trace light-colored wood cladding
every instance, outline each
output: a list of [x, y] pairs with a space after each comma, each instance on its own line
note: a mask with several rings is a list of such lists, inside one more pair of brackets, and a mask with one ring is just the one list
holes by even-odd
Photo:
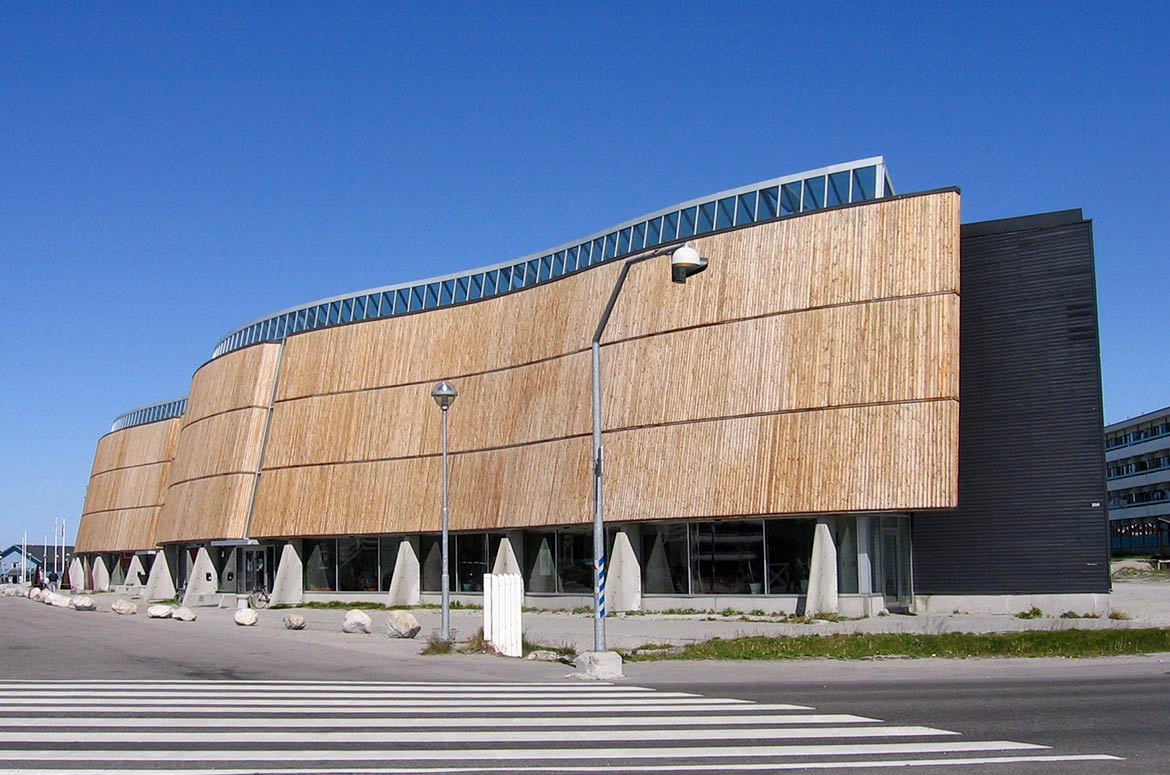
[[105, 434], [99, 441], [92, 468], [91, 476], [115, 469], [170, 461], [174, 455], [174, 446], [180, 424], [179, 419], [151, 423]]
[[167, 492], [167, 500], [156, 531], [158, 543], [165, 543], [239, 538], [243, 536], [248, 506], [253, 487], [254, 474], [217, 476], [170, 485]]
[[[330, 535], [360, 533], [431, 532], [439, 531], [441, 459], [437, 456], [370, 463], [302, 467], [264, 471], [257, 496], [251, 535], [258, 538], [298, 535]], [[451, 456], [451, 530], [464, 530], [552, 525], [590, 518], [588, 464], [591, 452], [589, 439], [581, 438]]]
[[209, 476], [255, 471], [260, 452], [266, 409], [258, 408], [247, 408], [221, 413], [184, 427], [179, 437], [178, 454], [171, 470], [170, 483], [176, 483]]
[[270, 400], [272, 382], [276, 370], [280, 347], [276, 344], [261, 344], [242, 349], [216, 359], [202, 366], [193, 377], [183, 424], [189, 425], [208, 416], [245, 407], [267, 407]]
[[608, 430], [751, 414], [952, 397], [958, 396], [958, 296], [948, 294], [881, 301], [757, 318], [678, 331], [667, 335], [638, 338], [602, 347], [604, 429]]
[[[264, 467], [269, 468], [330, 462], [367, 461], [438, 453], [439, 449], [439, 410], [430, 396], [431, 382], [398, 387], [330, 395], [280, 402], [275, 407]], [[587, 353], [578, 353], [561, 358], [460, 379], [458, 386], [460, 396], [450, 410], [450, 449], [470, 450], [559, 438], [589, 432], [590, 365]]]
[[194, 376], [182, 429], [177, 442], [176, 459], [169, 476], [166, 500], [158, 521], [157, 534], [159, 543], [181, 541], [243, 538], [256, 470], [259, 464], [264, 427], [280, 354], [280, 345], [265, 344], [234, 352], [205, 364]]
[[104, 435], [99, 441], [75, 542], [77, 552], [116, 551], [123, 552], [149, 550], [156, 545], [155, 531], [158, 512], [163, 499], [170, 466], [175, 452], [180, 420], [174, 419], [125, 429]]
[[414, 383], [429, 383], [445, 377], [509, 368], [587, 348], [620, 268], [617, 264], [598, 267], [517, 293], [442, 310], [320, 330], [289, 338], [277, 399]]
[[958, 401], [949, 400], [822, 410], [645, 428], [609, 434], [606, 440], [606, 502], [608, 519], [623, 521], [689, 517], [727, 517], [745, 515], [887, 510], [916, 510], [952, 507], [957, 489]]
[[[633, 266], [604, 338], [602, 356], [608, 518], [615, 521], [946, 508], [957, 504], [959, 301], [959, 196], [943, 192], [808, 214], [693, 240], [711, 266], [684, 286], [670, 283], [666, 255]], [[451, 412], [452, 528], [470, 530], [586, 523], [590, 520], [590, 339], [622, 265], [618, 262], [510, 295], [456, 307], [294, 335], [285, 344], [250, 348], [207, 363], [196, 375], [157, 533], [160, 542], [243, 537], [268, 403], [279, 366], [276, 395], [249, 534], [254, 537], [396, 533], [438, 530], [439, 413], [428, 393], [438, 379], [453, 378], [461, 394]]]
[[633, 266], [606, 332], [604, 341], [770, 313], [905, 296], [959, 291], [959, 194], [943, 192], [806, 215], [694, 240], [692, 245], [711, 259], [707, 270], [681, 286], [663, 281], [669, 259], [665, 257]]
[[123, 508], [135, 508], [147, 506], [156, 506], [160, 504], [167, 480], [168, 464], [164, 462], [155, 464], [115, 470], [98, 474], [91, 478], [86, 496], [85, 513], [110, 511]]

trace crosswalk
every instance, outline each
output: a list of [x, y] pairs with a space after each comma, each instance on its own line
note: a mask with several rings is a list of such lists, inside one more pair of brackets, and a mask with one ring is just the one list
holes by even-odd
[[207, 775], [320, 775], [324, 773], [537, 773], [770, 772], [976, 765], [1106, 761], [1120, 758], [1106, 754], [1061, 754], [1040, 743], [967, 739], [957, 732], [926, 726], [885, 724], [880, 719], [840, 713], [821, 713], [809, 706], [725, 699], [625, 685], [590, 683], [447, 683], [192, 680], [188, 681], [0, 681], [0, 774], [75, 775], [116, 772], [143, 775], [195, 771]]

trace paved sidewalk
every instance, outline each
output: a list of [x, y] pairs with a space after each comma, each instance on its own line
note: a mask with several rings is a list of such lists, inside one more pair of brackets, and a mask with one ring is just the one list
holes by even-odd
[[[1119, 581], [1114, 583], [1113, 608], [1128, 615], [1130, 619], [1062, 619], [1056, 610], [1036, 619], [1020, 619], [1010, 615], [951, 614], [947, 615], [896, 615], [838, 622], [786, 623], [753, 617], [727, 617], [711, 614], [681, 615], [616, 615], [606, 621], [610, 648], [631, 649], [647, 644], [684, 644], [718, 637], [729, 638], [751, 635], [780, 636], [851, 633], [936, 633], [959, 632], [981, 633], [1038, 630], [1170, 627], [1170, 583], [1159, 581]], [[593, 640], [592, 620], [588, 615], [551, 612], [526, 612], [523, 616], [525, 636], [530, 642], [582, 651], [591, 649]], [[304, 616], [314, 637], [354, 638], [341, 632], [344, 609], [297, 608], [259, 611], [258, 627], [267, 630], [283, 630], [283, 616], [294, 611]], [[201, 607], [194, 609], [199, 617], [197, 623], [186, 625], [203, 629], [234, 628], [232, 608]], [[452, 610], [452, 627], [458, 639], [470, 638], [482, 625], [481, 610]], [[415, 649], [439, 626], [439, 612], [435, 609], [417, 609], [412, 611], [423, 627]], [[100, 615], [115, 616], [108, 607], [119, 595], [112, 593], [94, 594]], [[376, 636], [385, 639], [385, 611], [370, 610]], [[140, 611], [137, 617], [144, 617], [146, 605], [138, 600]]]

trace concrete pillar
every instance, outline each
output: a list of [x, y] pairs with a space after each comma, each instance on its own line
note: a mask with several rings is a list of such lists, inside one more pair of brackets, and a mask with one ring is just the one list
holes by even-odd
[[607, 609], [614, 612], [641, 610], [642, 585], [641, 568], [628, 535], [622, 530], [616, 534], [609, 561], [606, 582]]
[[124, 582], [124, 588], [129, 592], [140, 592], [143, 585], [142, 579], [146, 574], [139, 557], [136, 553], [132, 558], [128, 568]]
[[810, 570], [810, 575], [804, 615], [834, 614], [838, 613], [838, 588], [836, 551], [828, 519], [819, 518], [815, 529]]
[[419, 604], [420, 598], [421, 569], [419, 560], [412, 540], [404, 540], [400, 542], [391, 582], [387, 595], [387, 605], [396, 606], [414, 606]]
[[109, 574], [109, 586], [112, 588], [123, 585], [126, 580], [122, 567], [122, 557], [120, 552], [110, 568], [108, 568]]
[[551, 542], [551, 533], [542, 535], [540, 542], [536, 549], [536, 556], [532, 559], [532, 568], [524, 585], [529, 593], [556, 593], [557, 587], [554, 548]]
[[198, 550], [194, 561], [191, 567], [182, 604], [184, 606], [202, 605], [210, 602], [204, 599], [217, 593], [218, 583], [217, 574], [214, 565], [206, 548], [201, 546]]
[[276, 605], [298, 605], [304, 602], [303, 587], [303, 563], [302, 554], [303, 542], [298, 539], [285, 543], [282, 548], [270, 596], [270, 603]]
[[239, 548], [232, 548], [228, 554], [219, 575], [217, 582], [217, 591], [228, 593], [233, 593], [237, 591], [237, 582], [236, 578]]
[[75, 556], [72, 560], [69, 567], [67, 576], [69, 585], [73, 591], [85, 590], [85, 570], [84, 565], [81, 559]]
[[165, 550], [160, 549], [156, 554], [142, 597], [147, 601], [158, 600], [173, 600], [176, 596], [176, 590], [171, 575]]
[[872, 578], [873, 567], [871, 553], [871, 528], [872, 518], [868, 516], [859, 516], [856, 518], [857, 528], [858, 576], [858, 593], [864, 595], [873, 593]]
[[520, 566], [512, 546], [511, 541], [508, 537], [503, 537], [500, 542], [491, 572], [493, 574], [513, 574], [520, 575], [521, 571]]
[[110, 576], [104, 558], [100, 555], [93, 555], [92, 564], [93, 592], [106, 592], [110, 590]]

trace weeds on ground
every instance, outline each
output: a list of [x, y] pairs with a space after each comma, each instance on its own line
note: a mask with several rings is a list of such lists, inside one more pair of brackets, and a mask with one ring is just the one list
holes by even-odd
[[1019, 619], [1037, 619], [1043, 617], [1043, 611], [1039, 608], [1034, 606], [1027, 611], [1019, 612], [1015, 614], [1015, 617]]
[[1129, 620], [1132, 618], [1129, 614], [1125, 612], [1120, 610], [1115, 609], [1110, 611], [1109, 615], [1109, 619], [1114, 620]]
[[452, 640], [448, 641], [442, 640], [440, 635], [437, 631], [431, 633], [428, 638], [426, 646], [420, 651], [420, 655], [440, 655], [456, 653], [456, 649], [454, 639], [454, 633], [452, 633]]
[[1059, 618], [1066, 619], [1099, 619], [1100, 615], [1091, 612], [1079, 613], [1070, 610], [1061, 614]]

